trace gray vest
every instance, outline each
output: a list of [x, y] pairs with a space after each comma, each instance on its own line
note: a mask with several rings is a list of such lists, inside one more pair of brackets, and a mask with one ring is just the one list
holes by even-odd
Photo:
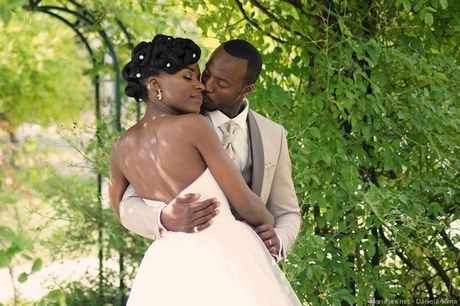
[[[248, 186], [251, 187], [252, 179], [252, 166], [253, 162], [252, 161], [252, 156], [251, 147], [249, 144], [249, 151], [247, 163], [245, 167], [241, 172], [244, 179]], [[237, 220], [241, 220], [243, 219], [233, 207], [230, 203], [230, 205], [231, 211]]]

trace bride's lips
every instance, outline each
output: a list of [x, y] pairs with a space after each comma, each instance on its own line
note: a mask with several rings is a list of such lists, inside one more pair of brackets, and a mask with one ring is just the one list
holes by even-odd
[[202, 104], [203, 100], [203, 96], [201, 95], [194, 95], [190, 97], [192, 97], [192, 99], [193, 99], [198, 103]]

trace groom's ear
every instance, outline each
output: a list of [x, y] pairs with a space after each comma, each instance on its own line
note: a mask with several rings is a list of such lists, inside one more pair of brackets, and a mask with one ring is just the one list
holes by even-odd
[[243, 90], [243, 96], [246, 97], [253, 91], [255, 86], [253, 85], [255, 84], [249, 84], [245, 86]]

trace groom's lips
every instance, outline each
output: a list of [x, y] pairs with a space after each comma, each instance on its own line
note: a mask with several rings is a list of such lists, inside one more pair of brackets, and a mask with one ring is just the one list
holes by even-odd
[[209, 104], [211, 101], [207, 95], [205, 94], [203, 94], [203, 104]]

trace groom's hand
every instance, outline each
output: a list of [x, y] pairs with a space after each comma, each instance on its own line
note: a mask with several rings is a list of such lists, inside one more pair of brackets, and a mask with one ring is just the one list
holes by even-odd
[[212, 222], [212, 218], [216, 216], [219, 212], [217, 208], [221, 204], [214, 198], [208, 199], [198, 202], [200, 194], [189, 193], [185, 195], [177, 197], [164, 208], [160, 216], [160, 220], [162, 224], [168, 231], [185, 232], [189, 232], [200, 231], [210, 226]]
[[257, 233], [264, 243], [268, 250], [270, 254], [274, 255], [278, 255], [281, 247], [281, 245], [278, 237], [272, 226], [268, 224], [263, 224], [261, 225], [253, 228], [256, 233]]

